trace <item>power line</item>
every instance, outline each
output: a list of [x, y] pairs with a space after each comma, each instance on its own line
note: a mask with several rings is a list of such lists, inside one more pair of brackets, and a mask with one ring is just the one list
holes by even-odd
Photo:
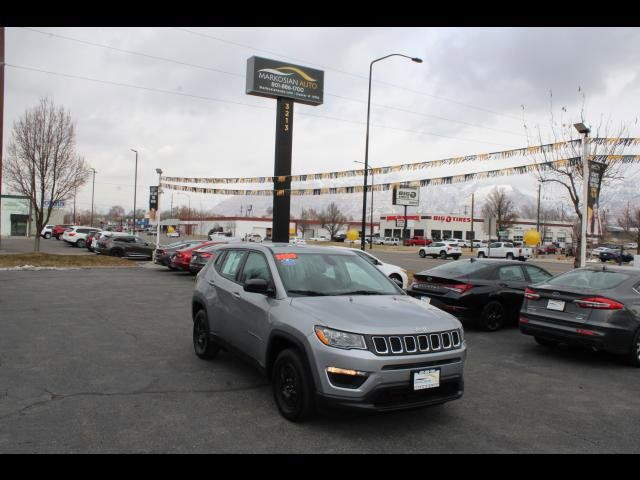
[[[122, 87], [131, 88], [192, 98], [202, 100], [238, 105], [272, 111], [271, 107], [252, 104], [236, 101], [173, 91], [169, 90], [161, 89], [99, 79], [64, 73], [56, 72], [31, 67], [9, 64], [4, 64], [8, 67], [26, 70], [74, 79], [90, 81], [98, 83]], [[403, 129], [394, 127], [378, 125], [378, 127], [388, 129], [406, 132], [423, 134], [477, 143], [490, 144], [502, 146], [515, 147], [514, 145], [504, 144], [480, 140], [468, 139], [443, 135], [414, 129]], [[365, 126], [364, 122], [357, 121], [303, 112], [298, 112], [298, 115], [320, 118]]]
[[[176, 27], [170, 27], [176, 30], [207, 38], [221, 42], [248, 49], [271, 54], [301, 62], [315, 65], [326, 70], [330, 70], [347, 75], [366, 80], [368, 81], [368, 77], [366, 76], [349, 72], [332, 67], [319, 64], [280, 53], [230, 41], [222, 38], [188, 29]], [[415, 94], [429, 97], [457, 104], [514, 120], [521, 122], [519, 118], [493, 111], [492, 110], [458, 101], [415, 90], [399, 85], [387, 82], [377, 80], [373, 82], [376, 83], [411, 92]]]
[[[173, 63], [179, 65], [213, 72], [232, 76], [240, 80], [244, 79], [245, 75], [235, 73], [207, 66], [195, 64], [183, 61], [115, 47], [110, 45], [93, 42], [31, 28], [25, 27], [17, 27], [22, 29], [43, 35], [57, 38], [90, 46], [97, 47], [137, 56]], [[517, 133], [506, 130], [498, 129], [481, 125], [440, 116], [401, 108], [393, 106], [371, 103], [375, 107], [384, 108], [425, 117], [428, 117], [478, 128], [480, 128], [522, 137], [525, 133]], [[336, 94], [329, 92], [325, 92], [325, 95], [348, 101], [354, 102], [362, 104], [366, 104], [365, 100], [360, 100]]]

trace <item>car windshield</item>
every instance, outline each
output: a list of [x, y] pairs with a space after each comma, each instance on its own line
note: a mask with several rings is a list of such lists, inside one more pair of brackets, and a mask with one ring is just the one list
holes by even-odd
[[631, 277], [628, 273], [602, 270], [576, 269], [559, 275], [549, 280], [547, 283], [554, 286], [560, 287], [581, 288], [596, 289], [600, 290], [614, 288]]
[[463, 261], [443, 264], [425, 271], [419, 273], [419, 275], [430, 275], [435, 276], [442, 275], [449, 276], [468, 275], [482, 269], [487, 267], [486, 263], [475, 261]]
[[394, 295], [401, 294], [402, 290], [375, 267], [355, 254], [319, 253], [304, 252], [298, 253], [274, 253], [274, 257], [278, 271], [288, 294], [292, 296], [324, 296], [347, 295]]

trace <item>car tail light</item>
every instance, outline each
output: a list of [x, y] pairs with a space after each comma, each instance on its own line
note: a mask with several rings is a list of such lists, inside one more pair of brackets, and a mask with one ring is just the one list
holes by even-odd
[[470, 284], [451, 284], [449, 285], [443, 285], [443, 288], [454, 291], [460, 293], [464, 293], [474, 287]]
[[585, 299], [575, 300], [575, 303], [578, 307], [583, 308], [599, 309], [608, 310], [612, 310], [623, 309], [624, 305], [616, 301], [607, 298], [601, 297], [590, 297]]
[[576, 331], [579, 335], [592, 336], [598, 336], [598, 333], [590, 330], [578, 329]]
[[447, 251], [451, 251], [453, 249], [451, 247], [447, 247]]
[[70, 237], [75, 235], [75, 233], [73, 232], [69, 233], [68, 236], [70, 236]]
[[535, 292], [534, 290], [527, 288], [525, 290], [524, 297], [531, 300], [538, 300], [540, 299], [540, 295], [536, 293]]
[[205, 252], [200, 252], [198, 255], [202, 258], [203, 258], [207, 259], [212, 257], [213, 255], [211, 253]]
[[519, 323], [525, 324], [529, 323], [529, 319], [525, 318], [527, 317], [521, 316], [519, 318]]

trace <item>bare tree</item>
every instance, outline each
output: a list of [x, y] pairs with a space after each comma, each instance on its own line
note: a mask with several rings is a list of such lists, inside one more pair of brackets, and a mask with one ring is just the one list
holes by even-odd
[[55, 106], [52, 100], [42, 98], [37, 106], [25, 111], [24, 115], [13, 124], [11, 140], [8, 147], [8, 156], [3, 168], [3, 176], [9, 188], [32, 199], [32, 205], [36, 228], [34, 251], [39, 251], [40, 237], [39, 233], [48, 222], [55, 202], [65, 199], [72, 192], [86, 183], [89, 173], [86, 163], [78, 154], [76, 150], [75, 128], [69, 112], [61, 106]]
[[[553, 143], [554, 148], [542, 148], [531, 155], [536, 161], [536, 174], [538, 181], [560, 184], [572, 203], [579, 225], [582, 220], [582, 210], [580, 206], [583, 185], [582, 142], [580, 138], [575, 138], [578, 134], [573, 125], [586, 122], [584, 109], [585, 99], [584, 93], [580, 87], [577, 92], [582, 96], [582, 107], [579, 115], [575, 115], [573, 120], [570, 119], [567, 108], [563, 106], [558, 114], [554, 115], [553, 97], [550, 93], [550, 118], [549, 133], [544, 135], [537, 125], [537, 140], [541, 145]], [[597, 174], [598, 187], [601, 191], [623, 178], [623, 164], [619, 158], [611, 157], [620, 154], [624, 148], [624, 143], [605, 141], [607, 137], [626, 138], [630, 130], [629, 125], [622, 124], [619, 128], [612, 128], [610, 121], [606, 121], [601, 117], [598, 124], [591, 132], [592, 138], [586, 141], [588, 155], [598, 156], [597, 161], [603, 164]], [[574, 239], [577, 243], [576, 251], [580, 252], [581, 240], [581, 229], [578, 228]], [[576, 255], [575, 265], [579, 265], [579, 255]], [[529, 140], [526, 122], [524, 126]]]
[[121, 220], [125, 215], [125, 211], [123, 207], [118, 205], [116, 205], [111, 207], [107, 215], [108, 221], [116, 223], [121, 221]]
[[498, 230], [504, 230], [510, 226], [517, 215], [514, 203], [509, 197], [505, 189], [496, 187], [488, 195], [482, 210], [485, 217], [496, 218], [496, 232], [491, 232], [498, 234]]
[[626, 237], [630, 237], [631, 230], [635, 227], [634, 222], [633, 210], [630, 206], [629, 202], [627, 202], [626, 207], [622, 211], [620, 216], [617, 221], [618, 225], [622, 228]]
[[299, 230], [302, 237], [304, 237], [304, 232], [308, 230], [311, 223], [318, 218], [318, 214], [315, 210], [310, 208], [306, 209], [302, 208], [297, 223], [297, 230]]
[[347, 220], [344, 214], [342, 214], [337, 205], [332, 201], [329, 206], [318, 213], [318, 220], [323, 228], [325, 228], [329, 233], [331, 239], [335, 236], [339, 230], [343, 227]]

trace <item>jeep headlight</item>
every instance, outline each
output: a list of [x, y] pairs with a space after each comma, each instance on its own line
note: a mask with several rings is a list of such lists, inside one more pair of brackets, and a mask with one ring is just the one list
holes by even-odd
[[324, 345], [346, 349], [367, 349], [364, 337], [362, 335], [336, 330], [320, 326], [315, 326], [315, 332], [317, 337]]

